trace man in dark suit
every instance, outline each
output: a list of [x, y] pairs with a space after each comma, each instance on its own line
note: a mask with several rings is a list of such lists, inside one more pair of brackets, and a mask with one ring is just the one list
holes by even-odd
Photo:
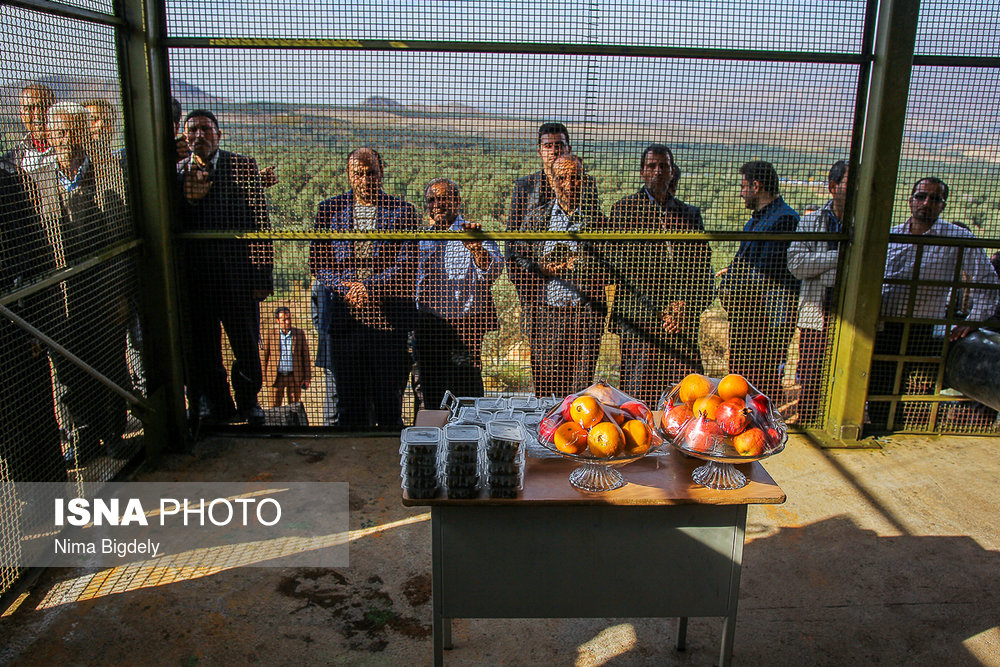
[[262, 364], [264, 384], [272, 388], [270, 408], [281, 407], [286, 392], [289, 404], [301, 402], [301, 391], [308, 388], [311, 381], [311, 361], [307, 339], [302, 329], [291, 326], [291, 312], [289, 308], [281, 306], [275, 310], [275, 319], [276, 325], [265, 333], [262, 354]]
[[411, 366], [407, 346], [407, 332], [412, 327], [417, 259], [417, 242], [370, 240], [353, 241], [335, 240], [338, 232], [387, 232], [416, 231], [418, 218], [414, 206], [381, 190], [384, 165], [380, 155], [372, 148], [359, 148], [348, 155], [347, 174], [352, 190], [321, 202], [313, 229], [332, 233], [331, 238], [311, 242], [310, 265], [313, 276], [327, 288], [327, 332], [330, 336], [327, 360], [334, 373], [339, 400], [340, 424], [349, 427], [401, 428], [402, 399]]
[[[611, 320], [621, 339], [621, 390], [651, 406], [656, 403], [662, 391], [688, 374], [702, 372], [698, 341], [700, 317], [714, 296], [711, 250], [706, 241], [691, 242], [621, 243], [609, 246], [613, 270], [612, 282], [616, 285]], [[675, 198], [671, 190], [677, 170], [671, 150], [663, 144], [651, 144], [641, 155], [640, 175], [645, 185], [636, 193], [619, 200], [611, 209], [611, 228], [619, 232], [704, 231], [700, 210]]]
[[[514, 185], [507, 222], [507, 231], [525, 231], [529, 211], [552, 205], [556, 198], [553, 182], [553, 164], [560, 156], [573, 154], [568, 130], [563, 123], [549, 122], [541, 125], [538, 130], [538, 144], [537, 151], [542, 164], [540, 171], [519, 178]], [[511, 244], [507, 244], [507, 267], [508, 275], [517, 292], [521, 308], [521, 328], [530, 339], [532, 335], [531, 331], [537, 315], [535, 306], [539, 301], [539, 295], [544, 289], [544, 280], [537, 274], [525, 270], [516, 262], [511, 262]], [[581, 207], [590, 210], [600, 210], [595, 181], [590, 175], [584, 175]], [[532, 354], [531, 365], [532, 378], [536, 378], [541, 374], [536, 357]]]
[[[255, 422], [263, 417], [256, 397], [263, 386], [259, 353], [259, 303], [272, 293], [273, 248], [270, 241], [198, 240], [188, 241], [184, 247], [184, 274], [187, 279], [188, 319], [192, 351], [188, 373], [189, 401], [195, 413], [204, 407], [207, 417], [223, 421], [231, 419], [237, 414], [244, 420]], [[181, 195], [182, 228], [186, 231], [260, 232], [269, 230], [269, 219], [256, 162], [251, 158], [219, 149], [222, 132], [214, 113], [199, 109], [187, 114], [184, 127], [192, 154], [178, 165], [178, 184]], [[235, 358], [230, 371], [231, 395], [222, 358], [220, 326], [224, 328]]]
[[[5, 463], [8, 477], [2, 481], [27, 482], [64, 482], [68, 478], [60, 446], [59, 427], [55, 417], [52, 387], [48, 358], [36, 341], [6, 318], [0, 316], [0, 363], [6, 379], [0, 383], [0, 457]], [[28, 176], [13, 163], [0, 158], [0, 294], [7, 294], [31, 284], [53, 269], [52, 256], [39, 218], [25, 186]], [[37, 294], [21, 299], [9, 307], [37, 327], [43, 319], [46, 295]], [[36, 513], [51, 507], [31, 509]]]
[[[604, 289], [607, 278], [607, 265], [598, 247], [590, 243], [571, 241], [516, 241], [510, 243], [508, 265], [517, 264], [518, 270], [532, 276], [540, 285], [528, 307], [534, 315], [529, 337], [535, 393], [540, 396], [563, 396], [592, 384], [601, 341], [606, 304]], [[549, 231], [574, 232], [606, 231], [607, 221], [599, 208], [595, 208], [596, 199], [585, 200], [586, 178], [582, 161], [575, 156], [563, 155], [553, 163], [554, 201], [529, 209], [525, 230], [539, 232]]]
[[[80, 104], [59, 101], [49, 109], [47, 125], [52, 154], [45, 164], [35, 172], [48, 238], [59, 270], [89, 259], [117, 237], [107, 211], [120, 209], [122, 203], [100, 182], [93, 162], [87, 151], [90, 137], [88, 112]], [[58, 299], [61, 315], [54, 321], [67, 348], [121, 387], [128, 386], [125, 321], [121, 314], [122, 293], [115, 265], [108, 263], [87, 274], [71, 277], [59, 285]], [[119, 445], [126, 426], [127, 406], [125, 401], [82, 368], [54, 353], [52, 359], [58, 380], [66, 388], [60, 400], [78, 437], [76, 450], [70, 452], [78, 465], [102, 452], [102, 444], [112, 455], [127, 454]]]

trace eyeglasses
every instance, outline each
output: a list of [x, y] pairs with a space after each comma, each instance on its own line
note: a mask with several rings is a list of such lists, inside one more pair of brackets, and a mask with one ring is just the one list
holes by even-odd
[[925, 192], [919, 192], [912, 195], [912, 199], [919, 202], [928, 201], [931, 203], [943, 203], [945, 200], [945, 198], [939, 195], [930, 195]]

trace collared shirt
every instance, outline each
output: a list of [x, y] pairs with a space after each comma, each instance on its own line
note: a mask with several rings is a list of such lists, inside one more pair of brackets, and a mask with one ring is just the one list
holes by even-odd
[[279, 373], [288, 373], [292, 372], [294, 368], [293, 363], [293, 338], [291, 329], [286, 332], [282, 332], [279, 328], [280, 350], [280, 357], [277, 369]]
[[57, 168], [57, 173], [58, 181], [62, 187], [65, 193], [69, 193], [78, 188], [82, 181], [83, 176], [90, 162], [89, 156], [85, 155], [84, 160], [76, 172], [73, 179], [70, 179], [64, 175], [61, 169]]
[[[583, 302], [579, 290], [571, 282], [558, 278], [553, 278], [546, 283], [546, 302], [549, 306], [558, 307], [578, 306]], [[559, 205], [557, 200], [552, 203], [552, 211], [548, 231], [572, 232], [581, 231], [581, 224], [573, 218], [580, 208], [568, 215]], [[543, 255], [551, 253], [560, 245], [567, 246], [570, 252], [578, 252], [578, 245], [576, 241], [544, 241]]]
[[[946, 317], [952, 291], [949, 286], [919, 286], [917, 290], [912, 315], [907, 313], [910, 285], [884, 284], [882, 291], [882, 316], [910, 316], [919, 318], [940, 319]], [[924, 244], [918, 280], [955, 281], [960, 247]], [[997, 275], [982, 248], [964, 248], [959, 281], [993, 285], [1000, 284]], [[885, 271], [885, 279], [912, 279], [917, 253], [917, 244], [903, 243], [889, 243]], [[968, 316], [968, 321], [983, 321], [993, 313], [998, 300], [998, 291], [994, 289], [970, 289], [971, 305]], [[970, 231], [939, 218], [923, 236], [932, 236], [975, 239]], [[890, 229], [890, 234], [910, 234], [910, 220]], [[942, 336], [944, 331], [935, 331]]]
[[[490, 286], [502, 272], [504, 263], [498, 244], [492, 240], [483, 241], [483, 247], [489, 257], [489, 263], [485, 271], [476, 265], [471, 252], [462, 241], [438, 240], [424, 240], [419, 242], [419, 260], [416, 291], [418, 308], [448, 319], [455, 319], [484, 313], [491, 298]], [[464, 220], [460, 215], [451, 226], [449, 231], [462, 231]]]
[[29, 134], [24, 136], [21, 142], [4, 157], [17, 163], [19, 167], [27, 173], [31, 174], [44, 166], [47, 158], [53, 154], [53, 150], [51, 146], [47, 146], [44, 151], [39, 151], [34, 142]]

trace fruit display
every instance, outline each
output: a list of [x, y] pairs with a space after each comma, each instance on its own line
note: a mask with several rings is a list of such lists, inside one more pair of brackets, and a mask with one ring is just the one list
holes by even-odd
[[781, 452], [787, 439], [785, 426], [779, 414], [773, 409], [769, 398], [758, 391], [740, 375], [731, 374], [721, 378], [712, 378], [698, 374], [690, 374], [662, 396], [659, 407], [663, 410], [660, 427], [677, 449], [689, 455], [722, 465], [707, 465], [695, 470], [695, 481], [711, 488], [738, 488], [746, 484], [746, 478], [730, 464], [750, 462]]
[[538, 426], [539, 442], [567, 455], [589, 458], [609, 459], [638, 457], [661, 445], [663, 440], [657, 431], [652, 411], [645, 404], [602, 382], [564, 398], [559, 405], [544, 416]]
[[602, 381], [581, 391], [566, 396], [540, 420], [537, 430], [539, 443], [567, 457], [585, 463], [584, 467], [576, 469], [570, 477], [570, 482], [579, 489], [596, 492], [617, 488], [625, 484], [621, 474], [607, 467], [634, 461], [663, 444], [663, 439], [656, 427], [654, 415], [648, 406]]

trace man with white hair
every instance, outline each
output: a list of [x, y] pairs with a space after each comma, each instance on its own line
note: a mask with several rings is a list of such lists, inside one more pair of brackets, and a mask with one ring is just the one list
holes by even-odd
[[[70, 102], [59, 102], [49, 108], [46, 125], [51, 155], [35, 174], [46, 231], [58, 269], [66, 268], [89, 258], [108, 242], [109, 225], [99, 204], [94, 165], [87, 150], [90, 142], [90, 117], [84, 106]], [[108, 282], [88, 274], [61, 282], [62, 317], [57, 320], [67, 347], [89, 364], [123, 386], [128, 375], [125, 360], [125, 328], [115, 313], [118, 300], [100, 292]], [[66, 387], [60, 400], [78, 437], [74, 463], [80, 464], [102, 453], [101, 445], [115, 451], [125, 429], [127, 406], [123, 400], [77, 365], [57, 355], [52, 356], [59, 382]]]

